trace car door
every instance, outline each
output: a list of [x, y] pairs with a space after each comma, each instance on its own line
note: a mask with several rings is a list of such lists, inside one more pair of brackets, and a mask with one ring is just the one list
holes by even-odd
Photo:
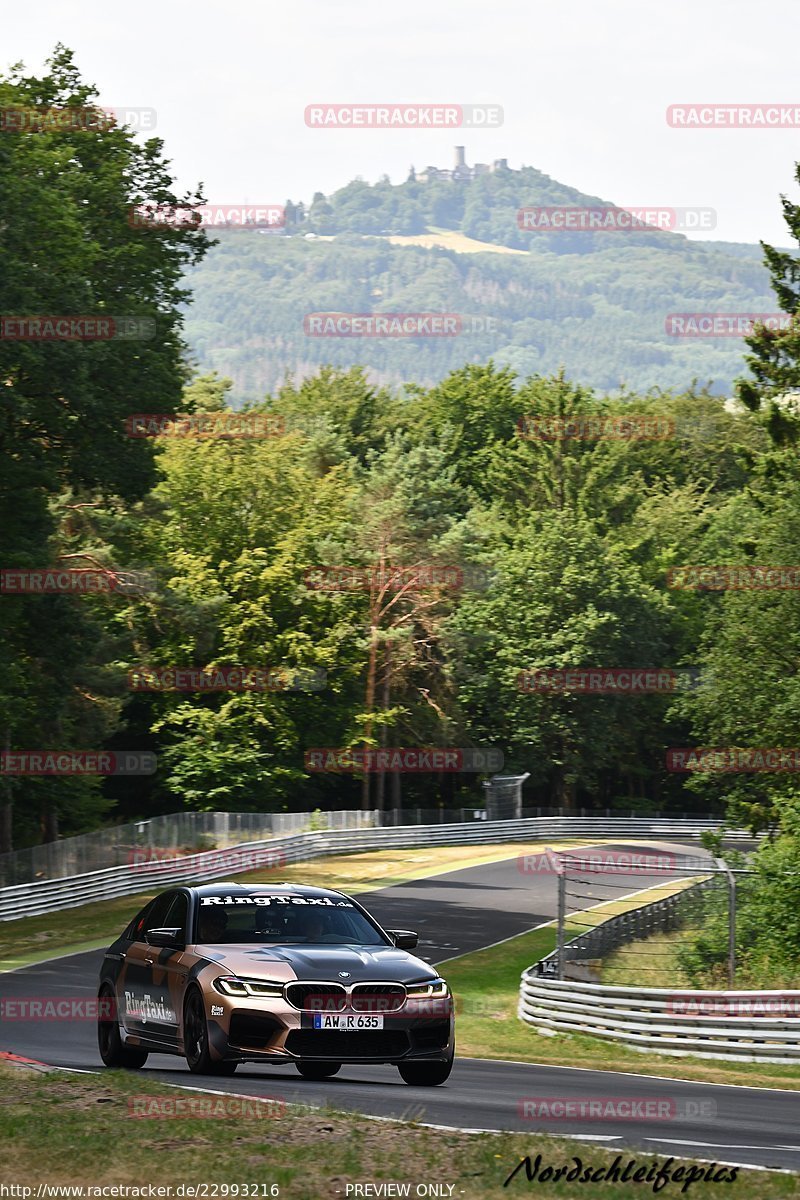
[[176, 896], [176, 892], [169, 892], [157, 898], [134, 927], [132, 934], [133, 939], [127, 949], [124, 964], [117, 981], [117, 995], [118, 1009], [125, 1031], [132, 1036], [149, 1038], [157, 1028], [148, 1017], [154, 1015], [157, 1010], [154, 992], [153, 970], [159, 950], [146, 942], [146, 934], [150, 929], [165, 927], [167, 914]]
[[149, 928], [176, 928], [178, 932], [174, 945], [166, 947], [148, 945], [149, 954], [145, 954], [145, 963], [151, 971], [150, 1005], [145, 1009], [144, 1018], [148, 1038], [155, 1038], [173, 1048], [177, 1047], [179, 1040], [178, 1033], [182, 1017], [183, 1001], [187, 976], [187, 957], [186, 950], [189, 916], [189, 898], [187, 893], [181, 891], [173, 894], [161, 926], [150, 924]]

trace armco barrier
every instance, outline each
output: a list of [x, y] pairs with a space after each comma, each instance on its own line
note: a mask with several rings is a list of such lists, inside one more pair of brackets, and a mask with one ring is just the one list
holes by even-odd
[[[425, 847], [458, 844], [488, 844], [507, 841], [567, 841], [578, 839], [627, 838], [663, 839], [697, 837], [704, 831], [719, 828], [719, 820], [673, 820], [666, 818], [605, 818], [542, 817], [502, 821], [477, 821], [451, 824], [395, 826], [366, 829], [327, 830], [252, 841], [220, 851], [208, 851], [155, 864], [129, 864], [72, 876], [44, 880], [0, 889], [0, 922], [129, 895], [158, 891], [170, 885], [202, 879], [224, 878], [232, 874], [231, 855], [260, 851], [273, 855], [273, 861], [284, 863], [308, 860], [328, 855], [380, 849]], [[748, 836], [740, 832], [725, 836]]]
[[[669, 1055], [758, 1062], [800, 1063], [800, 1016], [781, 1015], [788, 1011], [800, 1013], [800, 992], [742, 992], [678, 991], [660, 988], [634, 988], [538, 978], [533, 967], [522, 974], [518, 1015], [527, 1024], [556, 1031], [589, 1035], [612, 1040], [641, 1051]], [[747, 1007], [773, 1009], [773, 1015], [747, 1015]], [[731, 1010], [741, 1010], [741, 1015], [731, 1015]], [[675, 1011], [683, 1007], [691, 1011]]]

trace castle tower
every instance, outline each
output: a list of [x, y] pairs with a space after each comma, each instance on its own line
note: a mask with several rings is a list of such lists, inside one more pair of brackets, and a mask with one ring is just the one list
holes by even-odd
[[465, 168], [466, 165], [465, 160], [465, 146], [455, 146], [456, 157], [455, 166], [457, 170]]

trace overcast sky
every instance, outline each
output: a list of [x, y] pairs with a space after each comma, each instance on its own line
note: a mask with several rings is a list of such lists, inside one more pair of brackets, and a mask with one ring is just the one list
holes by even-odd
[[[513, 168], [529, 164], [570, 185], [621, 205], [710, 206], [718, 213], [713, 239], [790, 243], [778, 208], [781, 191], [797, 198], [793, 164], [800, 159], [800, 129], [682, 130], [667, 126], [666, 106], [677, 103], [800, 103], [797, 0], [776, 0], [759, 8], [749, 0], [676, 0], [664, 7], [633, 0], [492, 0], [407, 0], [399, 6], [383, 0], [230, 0], [162, 0], [157, 4], [100, 4], [86, 0], [39, 0], [34, 4], [10, 4], [3, 13], [3, 69], [19, 58], [37, 74], [57, 40], [74, 49], [82, 76], [98, 85], [103, 104], [152, 107], [179, 185], [188, 188], [202, 179], [210, 202], [271, 204], [332, 191], [358, 175], [371, 182], [386, 174], [401, 182], [411, 165], [451, 165], [454, 143], [465, 143], [468, 163], [506, 157]], [[501, 104], [505, 122], [494, 130], [314, 129], [305, 126], [304, 109], [313, 102], [432, 102]]]

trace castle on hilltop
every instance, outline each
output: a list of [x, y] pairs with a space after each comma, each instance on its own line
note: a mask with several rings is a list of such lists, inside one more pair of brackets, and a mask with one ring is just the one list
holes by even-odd
[[494, 160], [492, 164], [477, 163], [471, 167], [465, 163], [465, 146], [455, 146], [455, 164], [453, 169], [440, 168], [429, 166], [417, 175], [412, 165], [408, 181], [430, 182], [442, 180], [460, 182], [470, 181], [480, 176], [503, 170], [508, 170], [508, 162], [505, 158]]

